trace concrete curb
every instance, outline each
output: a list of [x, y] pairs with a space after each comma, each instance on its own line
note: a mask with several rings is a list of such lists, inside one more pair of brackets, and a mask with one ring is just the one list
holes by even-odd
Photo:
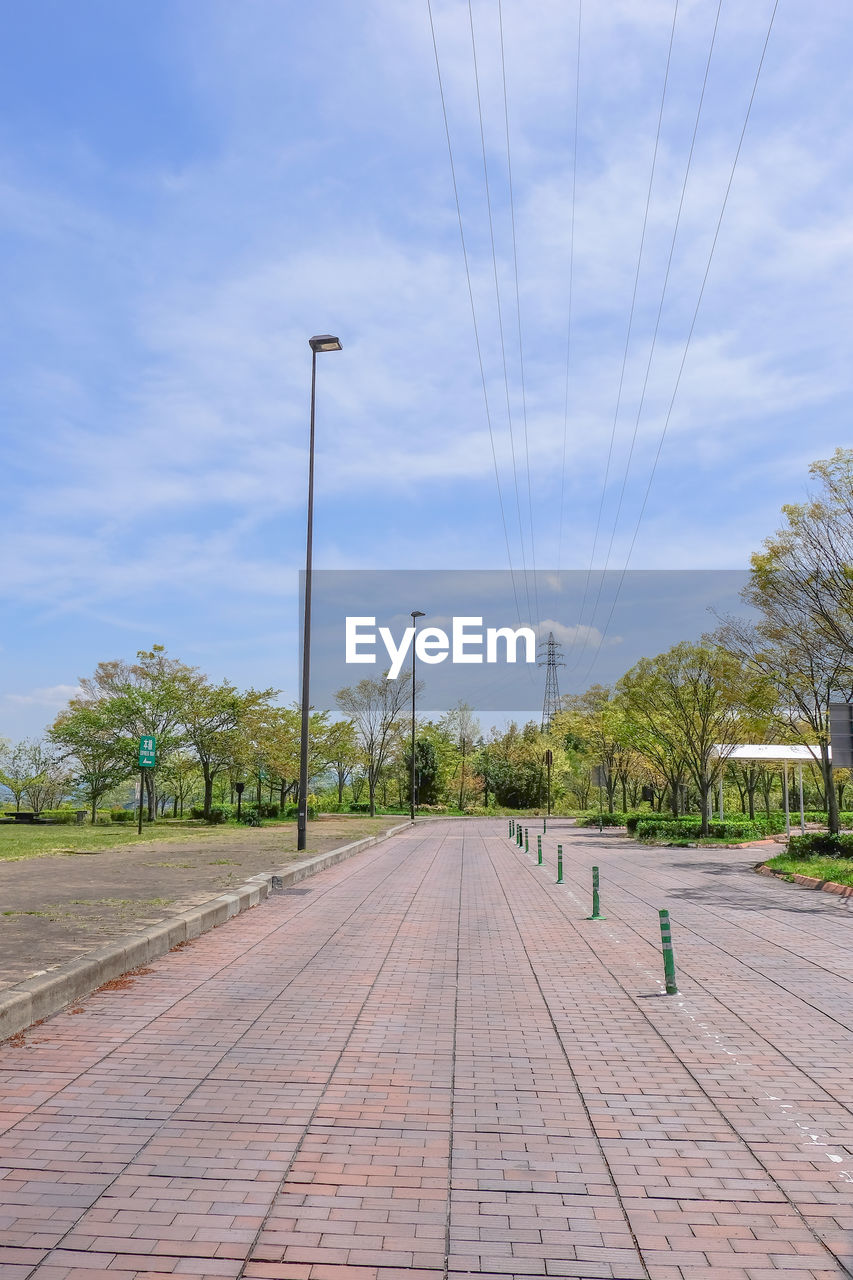
[[754, 869], [760, 874], [767, 875], [782, 880], [787, 883], [793, 883], [809, 889], [817, 889], [844, 897], [853, 896], [853, 886], [845, 885], [795, 873], [794, 874], [778, 871], [765, 864], [761, 864]]
[[0, 1042], [59, 1011], [71, 1002], [84, 998], [105, 983], [162, 956], [179, 944], [196, 938], [266, 899], [273, 889], [286, 889], [414, 825], [408, 820], [379, 835], [367, 837], [319, 855], [289, 869], [255, 875], [238, 887], [182, 914], [94, 951], [84, 958], [59, 966], [55, 971], [28, 979], [0, 994]]

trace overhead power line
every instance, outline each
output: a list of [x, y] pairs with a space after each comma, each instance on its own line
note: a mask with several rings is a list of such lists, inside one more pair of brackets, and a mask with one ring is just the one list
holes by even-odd
[[517, 615], [521, 620], [521, 615], [511, 551], [501, 484], [478, 325], [470, 271], [469, 259], [464, 231], [452, 145], [431, 1], [427, 0], [427, 6], [449, 161], [472, 320], [479, 369], [499, 503], [500, 512]]
[[609, 630], [637, 540], [668, 430], [671, 417], [710, 272], [712, 262], [748, 125], [780, 0], [774, 0], [769, 22], [731, 169], [717, 222], [702, 281], [672, 394], [669, 403], [642, 503], [611, 607], [596, 650], [584, 676], [584, 680], [589, 678]]
[[[468, 0], [468, 10], [474, 78], [478, 115], [484, 180], [493, 271], [497, 315], [506, 403], [516, 500], [518, 513], [520, 543], [526, 595], [529, 614], [531, 610], [530, 590], [524, 545], [524, 536], [518, 485], [510, 393], [503, 320], [503, 313], [500, 291], [491, 197], [480, 86], [479, 71], [472, 6], [471, 0]], [[527, 461], [528, 479], [528, 494], [530, 490], [529, 456]]]
[[[530, 461], [527, 405], [520, 297], [516, 224], [510, 133], [506, 65], [502, 8], [502, 0], [498, 0], [498, 15], [507, 163], [511, 224], [520, 375], [525, 452], [533, 582], [536, 613], [535, 620], [537, 624], [541, 619], [536, 568], [535, 534]], [[471, 12], [471, 0], [469, 0], [469, 15]]]
[[607, 551], [602, 568], [595, 599], [591, 612], [589, 627], [593, 627], [601, 599], [605, 577], [609, 566], [627, 488], [628, 477], [633, 459], [660, 326], [685, 199], [686, 193], [706, 92], [712, 59], [715, 46], [723, 0], [719, 0], [706, 61], [701, 89], [681, 189], [679, 203], [670, 241], [668, 257], [659, 298], [657, 312], [628, 454], [624, 470], [616, 509], [611, 528]]
[[[607, 458], [596, 520], [596, 531], [593, 536], [592, 550], [589, 554], [589, 565], [577, 625], [582, 625], [589, 592], [589, 584], [592, 575], [605, 501], [616, 434], [616, 427], [619, 417], [632, 331], [634, 327], [634, 312], [637, 304], [640, 270], [643, 264], [643, 249], [646, 244], [646, 234], [648, 226], [648, 212], [652, 202], [652, 189], [654, 185], [654, 171], [657, 167], [657, 154], [661, 139], [661, 125], [663, 121], [663, 108], [666, 104], [666, 91], [670, 81], [670, 69], [672, 61], [672, 46], [675, 40], [675, 23], [679, 13], [679, 0], [675, 0], [670, 31], [670, 43], [666, 53], [666, 65], [661, 93], [661, 104], [657, 114], [657, 130], [654, 134], [654, 149], [652, 153], [652, 167], [648, 177], [648, 190], [646, 194], [646, 208], [643, 212], [643, 223], [637, 258], [637, 268], [634, 272], [634, 285], [628, 317], [628, 328], [625, 333], [625, 348], [622, 352], [622, 364], [619, 376], [619, 388], [616, 393], [616, 404], [607, 452]], [[574, 670], [579, 665], [583, 647], [570, 667]], [[601, 597], [601, 581], [597, 590]]]
[[557, 572], [561, 568], [564, 522], [566, 465], [568, 429], [570, 377], [572, 342], [574, 254], [576, 198], [577, 158], [579, 119], [582, 11], [582, 0], [578, 0], [577, 48], [575, 82], [574, 127], [572, 166], [570, 233], [568, 295], [568, 312], [564, 409], [558, 542], [557, 561]]

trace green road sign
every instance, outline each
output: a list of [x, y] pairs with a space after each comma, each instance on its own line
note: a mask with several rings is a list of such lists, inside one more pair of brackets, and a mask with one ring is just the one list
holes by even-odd
[[139, 741], [139, 767], [154, 767], [156, 762], [156, 741], [154, 736], [142, 736]]

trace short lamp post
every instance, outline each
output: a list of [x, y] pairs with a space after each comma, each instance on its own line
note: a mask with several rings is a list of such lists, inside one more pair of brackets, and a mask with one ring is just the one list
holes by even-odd
[[[416, 739], [416, 634], [412, 638], [412, 706], [411, 729], [411, 790], [410, 817], [414, 822], [416, 807], [416, 761], [415, 757]], [[416, 632], [417, 619], [426, 615], [421, 611], [411, 611], [413, 630]]]
[[302, 672], [300, 762], [297, 831], [297, 850], [304, 851], [307, 844], [308, 748], [310, 683], [310, 634], [311, 612], [313, 509], [315, 418], [316, 359], [318, 352], [339, 351], [343, 347], [338, 337], [331, 335], [319, 335], [308, 339], [312, 354], [307, 521], [306, 568], [304, 587], [304, 611], [302, 645]]

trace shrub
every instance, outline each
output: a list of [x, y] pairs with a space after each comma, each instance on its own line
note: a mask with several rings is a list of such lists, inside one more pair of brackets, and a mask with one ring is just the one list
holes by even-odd
[[110, 811], [111, 821], [117, 823], [131, 823], [137, 819], [137, 811], [133, 809], [125, 809], [115, 808]]
[[[289, 818], [298, 818], [298, 805], [291, 803], [286, 806], [284, 813], [284, 817]], [[309, 820], [317, 817], [317, 808], [309, 802], [307, 809], [307, 816]], [[265, 809], [269, 807], [262, 807], [262, 816], [279, 816], [278, 812], [274, 815], [270, 815]], [[369, 810], [369, 806], [365, 805], [364, 810], [365, 812]]]
[[57, 824], [74, 824], [76, 821], [76, 810], [64, 808], [55, 810], [42, 810], [38, 816]]
[[[617, 826], [625, 826], [628, 815], [620, 811], [611, 812], [603, 811], [600, 816], [602, 826], [612, 827]], [[599, 810], [594, 810], [579, 811], [576, 815], [576, 825], [583, 827], [595, 827], [599, 825]]]
[[[642, 841], [661, 840], [695, 840], [701, 837], [701, 820], [697, 815], [677, 818], [656, 816], [655, 818], [643, 817], [635, 824], [636, 836]], [[714, 838], [744, 841], [763, 839], [768, 833], [768, 824], [765, 818], [748, 819], [735, 818], [721, 821], [713, 819], [709, 824], [709, 835]]]
[[685, 818], [665, 817], [659, 815], [653, 818], [646, 817], [639, 819], [635, 826], [635, 832], [638, 839], [642, 841], [649, 841], [659, 839], [696, 839], [701, 831], [701, 822], [698, 818], [690, 817]]
[[626, 824], [629, 834], [636, 835], [638, 823], [644, 820], [654, 821], [660, 823], [674, 822], [683, 820], [670, 813], [651, 813], [647, 811], [643, 812], [634, 812], [626, 815]]
[[828, 857], [853, 857], [853, 834], [833, 834], [822, 832], [815, 832], [791, 837], [788, 844], [788, 855], [795, 858]]
[[[226, 820], [229, 815], [228, 810], [223, 806], [212, 806], [208, 820], [212, 824], [220, 824]], [[192, 819], [205, 819], [205, 815], [203, 806], [193, 805], [190, 810]]]

